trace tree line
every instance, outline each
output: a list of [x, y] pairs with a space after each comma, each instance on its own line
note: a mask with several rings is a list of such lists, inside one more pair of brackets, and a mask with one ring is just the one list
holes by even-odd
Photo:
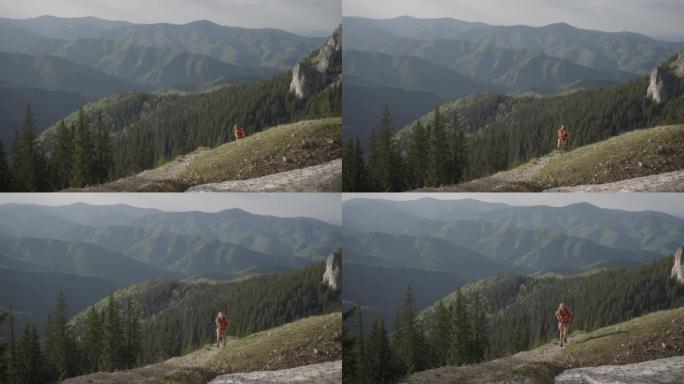
[[199, 147], [213, 147], [233, 140], [232, 125], [237, 122], [243, 126], [252, 134], [269, 127], [305, 119], [339, 116], [341, 112], [341, 84], [333, 84], [302, 101], [288, 91], [291, 73], [287, 72], [257, 84], [233, 86], [210, 92], [185, 95], [156, 95], [129, 93], [100, 100], [67, 117], [40, 137], [36, 127], [36, 118], [28, 105], [21, 127], [16, 133], [14, 143], [10, 150], [0, 140], [0, 191], [51, 191], [95, 185], [158, 166], [180, 155], [191, 152]]
[[110, 133], [104, 126], [101, 113], [97, 115], [95, 121], [90, 122], [82, 109], [79, 110], [78, 119], [70, 124], [61, 121], [57, 128], [53, 150], [49, 154], [39, 140], [36, 128], [36, 121], [31, 107], [27, 106], [22, 126], [16, 133], [11, 152], [8, 156], [0, 140], [0, 191], [44, 192], [69, 188], [77, 188], [105, 182], [111, 178], [113, 165], [112, 152], [112, 139]]
[[424, 127], [422, 122], [417, 123], [405, 149], [402, 149], [400, 143], [393, 137], [392, 116], [389, 107], [385, 105], [377, 131], [373, 130], [368, 149], [365, 155], [358, 138], [347, 141], [343, 154], [343, 189], [348, 192], [373, 191], [394, 192], [425, 187], [437, 187], [442, 185], [458, 183], [465, 178], [468, 167], [468, 148], [459, 113], [455, 110], [449, 124], [445, 124], [439, 107], [435, 108], [432, 119]]
[[684, 95], [673, 97], [660, 105], [645, 96], [649, 78], [643, 77], [626, 84], [612, 87], [582, 90], [564, 95], [544, 97], [499, 95], [490, 93], [470, 96], [442, 105], [395, 134], [391, 126], [391, 117], [387, 108], [383, 111], [378, 129], [373, 132], [373, 139], [365, 152], [357, 139], [346, 141], [344, 154], [345, 164], [344, 191], [396, 191], [458, 183], [505, 170], [551, 152], [555, 147], [557, 130], [562, 123], [571, 128], [568, 150], [604, 140], [628, 131], [665, 124], [680, 124], [684, 122]]
[[132, 302], [128, 300], [123, 311], [117, 310], [113, 295], [109, 295], [107, 308], [101, 312], [91, 308], [88, 312], [84, 326], [79, 329], [70, 323], [66, 299], [60, 290], [53, 312], [49, 314], [45, 333], [42, 340], [34, 323], [27, 322], [21, 335], [17, 335], [14, 312], [11, 308], [0, 316], [0, 324], [6, 323], [6, 342], [0, 344], [0, 381], [9, 384], [31, 384], [60, 382], [67, 378], [92, 372], [131, 368], [141, 363], [141, 338], [140, 323], [137, 311]]
[[438, 304], [434, 315], [429, 323], [420, 320], [412, 290], [408, 286], [402, 307], [397, 310], [393, 333], [388, 331], [381, 317], [375, 319], [367, 335], [360, 301], [352, 310], [345, 314], [345, 319], [355, 315], [356, 328], [351, 332], [345, 329], [343, 333], [343, 362], [344, 366], [343, 383], [393, 383], [406, 376], [418, 371], [450, 365], [460, 365], [476, 363], [484, 360], [488, 349], [488, 332], [487, 317], [479, 298], [467, 305], [458, 290], [458, 300], [452, 305]]

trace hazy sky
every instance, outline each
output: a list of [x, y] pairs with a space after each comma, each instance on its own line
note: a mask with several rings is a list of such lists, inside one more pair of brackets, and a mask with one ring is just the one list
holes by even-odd
[[49, 193], [45, 194], [35, 193], [6, 193], [0, 195], [0, 204], [11, 203], [18, 203], [48, 205], [63, 205], [81, 202], [93, 205], [125, 204], [137, 207], [155, 208], [167, 211], [194, 211], [215, 212], [231, 208], [239, 208], [253, 213], [284, 217], [295, 217], [300, 216], [314, 218], [334, 224], [339, 225], [341, 220], [340, 194], [332, 193], [159, 193], [155, 194], [139, 193]]
[[543, 205], [552, 206], [564, 206], [580, 202], [586, 202], [599, 207], [632, 211], [639, 211], [650, 210], [663, 212], [684, 218], [684, 194], [680, 193], [457, 193], [442, 193], [436, 194], [414, 193], [405, 193], [403, 194], [343, 194], [343, 200], [348, 200], [354, 198], [378, 198], [390, 200], [413, 200], [425, 197], [429, 197], [437, 199], [459, 199], [468, 198], [490, 202], [499, 202], [521, 206]]
[[565, 22], [581, 28], [609, 31], [633, 31], [657, 37], [684, 37], [684, 0], [476, 0], [343, 0], [343, 16], [360, 16], [376, 18], [385, 18], [406, 15], [425, 18], [448, 17], [470, 21], [478, 21], [498, 25], [507, 25], [522, 24], [534, 26], [540, 26], [558, 22]]
[[21, 18], [29, 18], [47, 14], [62, 17], [71, 17], [94, 16], [99, 18], [144, 23], [166, 22], [180, 24], [205, 19], [224, 25], [254, 28], [261, 27], [269, 27], [287, 30], [295, 33], [324, 35], [330, 32], [340, 23], [341, 13], [340, 0], [121, 0], [1, 0], [0, 5], [0, 17]]

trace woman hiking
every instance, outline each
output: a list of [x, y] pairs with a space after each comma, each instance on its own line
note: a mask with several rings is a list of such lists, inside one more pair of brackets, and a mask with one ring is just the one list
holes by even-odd
[[228, 326], [230, 322], [227, 316], [223, 312], [219, 312], [215, 320], [216, 328], [216, 343], [217, 349], [219, 346], [219, 341], [222, 341], [224, 347], [225, 345], [225, 333]]
[[564, 303], [560, 303], [555, 315], [559, 323], [558, 324], [560, 335], [560, 347], [563, 348], [568, 342], [567, 338], [569, 322], [572, 319], [573, 313], [568, 306]]
[[557, 148], [558, 150], [561, 154], [565, 152], [566, 147], [568, 139], [569, 139], [570, 133], [569, 129], [563, 124], [561, 124], [561, 125], [557, 132], [558, 139], [557, 144]]

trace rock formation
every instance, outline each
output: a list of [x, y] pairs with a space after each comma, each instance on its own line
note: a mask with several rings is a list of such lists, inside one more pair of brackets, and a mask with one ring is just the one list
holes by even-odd
[[341, 29], [340, 25], [317, 52], [305, 60], [295, 65], [292, 71], [292, 79], [290, 85], [290, 92], [295, 94], [298, 98], [303, 99], [323, 89], [330, 84], [339, 80], [341, 75], [342, 52]]
[[675, 253], [675, 259], [671, 274], [671, 276], [677, 280], [682, 284], [684, 284], [684, 246], [679, 247]]
[[647, 383], [680, 383], [684, 382], [684, 356], [678, 356], [676, 357], [654, 360], [639, 363], [622, 365], [580, 368], [567, 370], [555, 378], [554, 384], [578, 384], [611, 383], [636, 384]]
[[326, 261], [326, 267], [325, 271], [323, 275], [323, 284], [327, 285], [334, 290], [337, 290], [341, 288], [342, 258], [341, 252], [339, 250], [329, 255]]
[[656, 103], [661, 103], [684, 92], [684, 50], [669, 60], [664, 64], [657, 67], [652, 70], [650, 76], [650, 82], [647, 91], [647, 97], [651, 98]]

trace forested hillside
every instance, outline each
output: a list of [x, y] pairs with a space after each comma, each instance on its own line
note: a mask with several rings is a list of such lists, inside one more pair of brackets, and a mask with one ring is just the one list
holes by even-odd
[[[339, 116], [341, 109], [341, 87], [335, 82], [339, 79], [341, 55], [323, 69], [326, 77], [309, 89], [305, 98], [295, 95], [290, 86], [294, 75], [289, 71], [252, 85], [238, 85], [195, 93], [169, 93], [159, 94], [137, 93], [119, 94], [89, 103], [46, 131], [38, 138], [39, 130], [35, 120], [42, 118], [27, 109], [13, 145], [4, 144], [6, 153], [0, 155], [0, 164], [8, 164], [1, 190], [32, 190], [43, 191], [82, 187], [101, 183], [157, 166], [178, 156], [202, 147], [212, 147], [233, 140], [232, 125], [238, 122], [251, 134], [272, 126], [312, 118]], [[301, 63], [305, 65], [318, 59], [319, 50], [315, 50]]]

